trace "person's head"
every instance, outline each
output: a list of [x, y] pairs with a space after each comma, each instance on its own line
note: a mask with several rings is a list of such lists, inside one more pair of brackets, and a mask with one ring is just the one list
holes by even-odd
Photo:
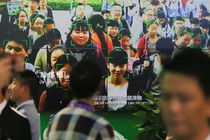
[[203, 11], [202, 13], [202, 17], [208, 20], [209, 22], [210, 18], [210, 13], [207, 11]]
[[191, 139], [198, 135], [202, 131], [210, 131], [203, 129], [210, 127], [208, 122], [210, 115], [210, 82], [210, 63], [209, 56], [200, 50], [196, 49], [186, 49], [172, 59], [172, 61], [164, 66], [163, 71], [161, 78], [161, 89], [162, 91], [160, 101], [160, 108], [163, 121], [168, 131], [175, 139]]
[[30, 17], [29, 24], [31, 29], [34, 30], [35, 30], [34, 23], [36, 19], [36, 16], [39, 14], [35, 12], [36, 13], [33, 13]]
[[191, 38], [191, 29], [187, 27], [182, 27], [178, 32], [178, 40], [176, 41], [178, 46], [181, 47], [187, 47], [189, 45]]
[[175, 19], [174, 17], [174, 25], [173, 23], [175, 30], [176, 31], [177, 31], [184, 26], [185, 22], [185, 19], [183, 17], [179, 16], [178, 15]]
[[149, 20], [146, 25], [149, 37], [153, 37], [157, 35], [158, 25], [158, 24], [155, 19], [151, 19], [153, 20]]
[[122, 15], [122, 9], [121, 5], [115, 3], [111, 6], [111, 10], [110, 8], [111, 12], [111, 14], [112, 18], [113, 18], [117, 21], [119, 21], [121, 19]]
[[204, 11], [208, 11], [206, 7], [205, 5], [204, 7], [203, 3], [201, 6], [200, 4], [199, 11], [201, 13]]
[[124, 50], [124, 49], [120, 47], [117, 47], [113, 49], [110, 53], [108, 59], [108, 66], [110, 73], [110, 77], [113, 79], [123, 78], [123, 77], [127, 70], [128, 64], [128, 55]]
[[102, 14], [104, 19], [107, 20], [109, 20], [111, 16], [110, 11], [109, 9], [104, 9], [106, 10], [102, 10], [101, 13]]
[[58, 58], [63, 54], [65, 53], [65, 51], [63, 47], [61, 46], [57, 46], [53, 48], [52, 48], [50, 57], [52, 58], [50, 58], [51, 62], [51, 66], [54, 71], [55, 69], [55, 63], [56, 63]]
[[31, 11], [36, 11], [39, 6], [39, 4], [40, 0], [29, 0], [28, 5], [29, 3], [29, 7]]
[[150, 5], [151, 3], [151, 8], [154, 12], [155, 14], [157, 12], [160, 4], [159, 0], [151, 0]]
[[12, 35], [4, 42], [2, 43], [5, 43], [5, 53], [6, 53], [13, 56], [23, 56], [25, 58], [27, 55], [28, 48], [29, 44], [29, 42], [28, 38], [24, 36], [21, 32], [14, 32], [13, 35]]
[[128, 30], [124, 28], [122, 29], [121, 29], [118, 35], [118, 38], [122, 48], [125, 50], [128, 50], [130, 48], [131, 42], [131, 32]]
[[100, 31], [105, 31], [105, 28], [106, 24], [105, 26], [106, 23], [102, 15], [98, 14], [94, 14], [96, 15], [92, 15], [88, 20], [88, 22], [91, 26], [91, 28], [94, 32], [98, 33], [100, 29]]
[[43, 8], [41, 9], [46, 8], [47, 4], [47, 0], [40, 0], [40, 1], [39, 5], [40, 3], [40, 8]]
[[69, 90], [70, 86], [70, 72], [72, 68], [72, 66], [76, 64], [77, 62], [76, 58], [75, 58], [72, 56], [68, 54], [62, 54], [57, 60], [55, 64], [54, 65], [56, 74], [58, 78], [60, 86], [64, 89], [67, 90]]
[[208, 34], [210, 25], [209, 21], [206, 19], [201, 19], [200, 22], [200, 26], [203, 34]]
[[70, 28], [70, 31], [67, 36], [66, 45], [69, 46], [77, 46], [82, 47], [91, 46], [92, 44], [90, 32], [90, 26], [87, 21], [83, 20], [78, 20], [74, 22], [73, 23]]
[[89, 0], [80, 0], [80, 3], [84, 4], [82, 5], [87, 5], [88, 1]]
[[191, 28], [194, 28], [199, 27], [199, 19], [194, 17], [190, 19]]
[[193, 46], [195, 48], [200, 48], [201, 46], [202, 41], [204, 37], [203, 36], [202, 32], [200, 28], [192, 28], [192, 36], [190, 37], [192, 37], [190, 41], [190, 46]]
[[83, 18], [84, 17], [85, 7], [82, 3], [78, 3], [78, 6], [76, 8], [76, 16], [81, 17], [79, 18]]
[[154, 18], [154, 11], [151, 9], [145, 9], [143, 12], [143, 19], [144, 23], [146, 23], [150, 20]]
[[159, 58], [160, 56], [161, 65], [163, 65], [170, 61], [174, 50], [174, 46], [172, 40], [169, 38], [160, 38], [156, 43], [156, 48], [158, 55]]
[[17, 24], [25, 24], [28, 20], [28, 15], [26, 11], [22, 9], [23, 10], [18, 11], [17, 16]]
[[44, 21], [45, 17], [42, 15], [40, 14], [36, 16], [34, 22], [34, 29], [38, 32], [42, 32], [43, 30]]
[[9, 87], [11, 91], [11, 94], [10, 99], [15, 102], [16, 102], [17, 106], [18, 105], [23, 102], [29, 100], [33, 99], [37, 93], [39, 88], [39, 79], [35, 73], [29, 70], [25, 70], [25, 71], [17, 73], [17, 74], [13, 80], [12, 84]]
[[102, 75], [101, 70], [98, 65], [94, 62], [90, 60], [83, 60], [81, 61], [73, 67], [70, 73], [70, 85], [73, 92], [73, 97], [76, 99], [88, 99], [93, 98], [101, 91], [103, 87], [102, 86], [103, 82], [102, 81]]
[[48, 46], [49, 44], [52, 49], [53, 47], [61, 45], [61, 34], [59, 30], [55, 28], [51, 30], [46, 34], [46, 40], [47, 38]]
[[113, 20], [110, 19], [106, 24], [107, 24], [107, 29], [106, 30], [108, 35], [112, 38], [116, 37], [118, 35], [119, 29], [119, 23], [117, 21]]
[[45, 19], [44, 22], [43, 26], [44, 30], [45, 34], [46, 33], [55, 28], [55, 23], [53, 19], [49, 17]]
[[158, 11], [156, 14], [157, 23], [161, 25], [164, 23], [165, 23], [165, 19], [166, 17], [164, 12], [162, 11]]

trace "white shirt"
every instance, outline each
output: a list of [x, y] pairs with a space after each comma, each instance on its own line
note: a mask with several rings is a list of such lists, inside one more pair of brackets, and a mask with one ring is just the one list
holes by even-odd
[[1, 114], [7, 103], [5, 99], [1, 104], [0, 102], [0, 114]]
[[[33, 100], [28, 100], [24, 102], [22, 102], [22, 103], [18, 105], [16, 109], [18, 110], [20, 108], [25, 105], [31, 105], [32, 104], [33, 106], [34, 102]], [[21, 111], [21, 113], [22, 113], [22, 112]]]

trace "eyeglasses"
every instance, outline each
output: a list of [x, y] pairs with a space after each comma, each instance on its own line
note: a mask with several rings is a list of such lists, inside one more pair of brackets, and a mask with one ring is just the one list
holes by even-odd
[[15, 47], [8, 45], [6, 48], [10, 50], [14, 49], [15, 52], [18, 52], [22, 51], [22, 48]]

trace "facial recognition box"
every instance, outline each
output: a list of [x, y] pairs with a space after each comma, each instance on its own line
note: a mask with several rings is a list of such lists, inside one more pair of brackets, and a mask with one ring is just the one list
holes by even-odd
[[7, 7], [8, 13], [10, 16], [14, 16], [17, 15], [17, 12], [22, 9], [22, 5], [21, 2], [7, 2]]

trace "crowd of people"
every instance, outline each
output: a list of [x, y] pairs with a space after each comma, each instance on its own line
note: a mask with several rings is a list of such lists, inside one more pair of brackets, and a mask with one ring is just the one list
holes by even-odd
[[[161, 83], [162, 72], [165, 65], [169, 63], [173, 58], [180, 55], [185, 50], [200, 50], [208, 56], [210, 53], [210, 38], [209, 34], [210, 22], [210, 8], [208, 0], [202, 0], [198, 1], [192, 0], [187, 1], [175, 0], [115, 0], [114, 2], [104, 1], [101, 10], [100, 14], [95, 12], [93, 7], [88, 4], [88, 0], [80, 0], [72, 10], [68, 20], [71, 22], [66, 40], [62, 40], [62, 34], [56, 27], [56, 23], [51, 7], [47, 4], [47, 0], [28, 0], [28, 4], [21, 0], [22, 8], [18, 10], [16, 15], [11, 15], [7, 5], [3, 10], [0, 25], [0, 66], [4, 71], [0, 72], [0, 76], [4, 75], [6, 78], [0, 80], [0, 87], [2, 89], [0, 96], [0, 134], [0, 138], [10, 138], [20, 140], [30, 140], [28, 139], [38, 140], [40, 136], [39, 116], [37, 111], [58, 111], [62, 110], [53, 120], [46, 133], [46, 139], [52, 140], [61, 137], [68, 137], [68, 134], [62, 135], [68, 127], [73, 127], [79, 133], [73, 133], [71, 138], [77, 138], [80, 133], [91, 138], [106, 139], [114, 139], [113, 129], [108, 122], [92, 113], [93, 109], [100, 110], [116, 111], [125, 109], [132, 110], [139, 110], [138, 102], [149, 102], [146, 98], [145, 94], [150, 93], [157, 99], [162, 98]], [[188, 69], [179, 69], [168, 64], [165, 70], [179, 72], [186, 74]], [[76, 125], [72, 126], [61, 122], [63, 121], [70, 122], [72, 115], [77, 111], [80, 117], [76, 119], [72, 119]], [[173, 60], [173, 64], [185, 66], [181, 62]], [[3, 72], [10, 71], [11, 68], [11, 74], [10, 79]], [[85, 129], [80, 125], [83, 121], [88, 124]], [[10, 121], [16, 124], [18, 124], [14, 126], [6, 124]], [[164, 99], [169, 98], [169, 95], [164, 95]], [[10, 107], [16, 108], [17, 111], [13, 111]], [[91, 116], [90, 120], [83, 119]], [[195, 69], [194, 64], [190, 68]], [[73, 107], [76, 110], [69, 110]], [[169, 89], [165, 89], [167, 94]], [[65, 21], [61, 16], [61, 20]], [[24, 136], [20, 132], [24, 132]]]

